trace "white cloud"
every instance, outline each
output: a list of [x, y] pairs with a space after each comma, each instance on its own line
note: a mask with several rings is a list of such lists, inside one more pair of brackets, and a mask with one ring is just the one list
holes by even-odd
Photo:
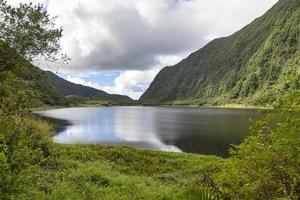
[[69, 75], [66, 79], [71, 82], [91, 87], [105, 91], [112, 94], [118, 94], [127, 95], [134, 99], [138, 99], [147, 88], [150, 83], [154, 78], [163, 66], [169, 65], [173, 65], [180, 61], [181, 57], [173, 56], [159, 56], [157, 59], [160, 64], [148, 70], [143, 71], [135, 70], [128, 70], [121, 72], [119, 76], [114, 80], [114, 85], [112, 86], [99, 85], [99, 84], [89, 81], [82, 79], [89, 76], [73, 76]]
[[[181, 55], [198, 49], [210, 40], [216, 37], [229, 35], [262, 14], [278, 0], [225, 0], [157, 0], [153, 1], [149, 0], [91, 0], [87, 1], [83, 0], [34, 0], [34, 2], [44, 3], [48, 2], [48, 10], [50, 14], [58, 16], [57, 24], [63, 26], [65, 31], [62, 42], [65, 51], [72, 59], [70, 66], [64, 66], [62, 70], [88, 70], [92, 71], [105, 70], [144, 70], [152, 67], [157, 64], [157, 57], [164, 55]], [[8, 0], [11, 4], [22, 1], [29, 2], [29, 0]]]

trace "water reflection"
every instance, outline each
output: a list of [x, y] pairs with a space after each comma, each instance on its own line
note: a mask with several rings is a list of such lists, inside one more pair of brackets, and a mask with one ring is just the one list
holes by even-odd
[[179, 151], [218, 155], [224, 157], [228, 155], [227, 150], [231, 144], [239, 144], [248, 133], [249, 123], [249, 118], [256, 119], [261, 116], [257, 111], [251, 110], [213, 109], [209, 108], [177, 108], [155, 107], [102, 107], [100, 108], [73, 108], [61, 109], [39, 112], [38, 114], [48, 117], [63, 120], [68, 120], [68, 124], [64, 123], [62, 128], [54, 138], [54, 141], [58, 143], [88, 143], [117, 144], [128, 145], [138, 147], [168, 151]]
[[175, 146], [166, 144], [162, 142], [156, 133], [156, 125], [155, 120], [156, 114], [155, 109], [148, 107], [143, 110], [146, 112], [141, 112], [141, 107], [133, 107], [126, 109], [117, 109], [116, 112], [115, 123], [114, 129], [117, 136], [120, 141], [135, 142], [139, 144], [143, 144], [140, 146], [152, 149], [157, 149], [167, 151], [172, 151], [181, 152], [181, 150]]

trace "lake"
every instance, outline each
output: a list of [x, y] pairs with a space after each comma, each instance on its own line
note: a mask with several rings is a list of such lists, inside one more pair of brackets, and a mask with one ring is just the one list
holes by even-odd
[[48, 118], [52, 118], [66, 122], [61, 124], [57, 134], [54, 138], [54, 142], [58, 143], [73, 144], [109, 144], [126, 145], [141, 148], [179, 152], [189, 152], [227, 157], [229, 148], [231, 144], [240, 144], [249, 133], [250, 119], [256, 120], [261, 117], [261, 113], [257, 110], [237, 109], [203, 108], [161, 107], [89, 107], [85, 108], [68, 108], [35, 112], [38, 114]]

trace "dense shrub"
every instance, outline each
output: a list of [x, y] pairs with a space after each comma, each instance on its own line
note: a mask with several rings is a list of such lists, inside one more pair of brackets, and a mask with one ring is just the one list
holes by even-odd
[[[231, 151], [231, 157], [225, 161], [220, 172], [213, 174], [210, 178], [211, 184], [211, 189], [217, 189], [221, 197], [227, 199], [277, 199], [281, 198], [286, 199], [300, 199], [300, 113], [300, 92], [295, 92], [277, 103], [276, 109], [267, 114], [263, 120], [257, 121], [251, 129], [251, 135], [240, 145], [234, 147]], [[205, 186], [206, 181], [201, 183]]]

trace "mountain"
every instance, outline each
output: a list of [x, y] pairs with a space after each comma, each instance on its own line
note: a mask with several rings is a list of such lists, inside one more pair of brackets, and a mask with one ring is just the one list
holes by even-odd
[[[20, 103], [25, 99], [30, 99], [31, 106], [50, 105], [68, 105], [68, 100], [62, 95], [58, 91], [53, 84], [50, 83], [46, 74], [42, 70], [35, 66], [25, 60], [3, 42], [0, 40], [0, 96], [9, 97], [14, 98], [10, 101], [16, 101]], [[10, 59], [13, 57], [15, 59]]]
[[79, 84], [75, 84], [64, 79], [58, 76], [50, 71], [45, 71], [45, 72], [49, 79], [52, 84], [59, 90], [61, 94], [65, 96], [72, 95], [80, 97], [89, 97], [102, 96], [107, 95], [107, 93], [103, 91], [99, 90], [89, 87], [84, 86]]
[[76, 97], [88, 99], [89, 98], [97, 100], [97, 99], [103, 101], [109, 102], [113, 104], [133, 104], [136, 102], [127, 96], [113, 94], [109, 94], [101, 90], [81, 85], [82, 84], [76, 84], [68, 81], [64, 79], [49, 71], [45, 72], [48, 77], [49, 81], [57, 88], [60, 93], [61, 94], [65, 96], [76, 96]]
[[193, 53], [175, 66], [166, 67], [161, 70], [145, 93], [141, 97], [139, 101], [143, 104], [193, 104], [197, 105], [210, 104], [215, 105], [233, 103], [257, 105], [265, 105], [270, 104], [280, 97], [292, 91], [300, 88], [300, 0], [281, 0], [265, 14], [257, 19], [239, 31], [228, 37], [216, 39], [209, 43], [201, 49]]

